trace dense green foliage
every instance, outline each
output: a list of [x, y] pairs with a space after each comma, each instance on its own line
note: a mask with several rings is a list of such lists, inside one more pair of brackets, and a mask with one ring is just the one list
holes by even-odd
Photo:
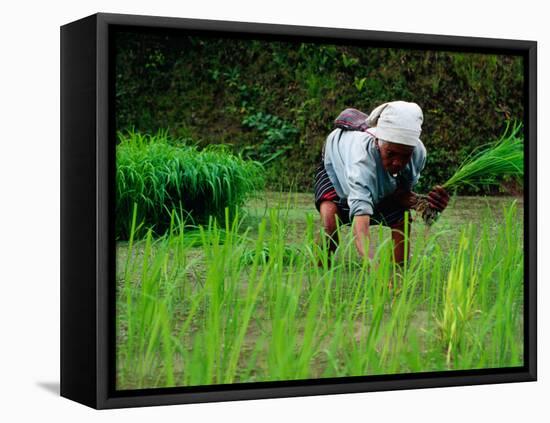
[[422, 191], [447, 180], [474, 148], [498, 137], [508, 119], [522, 120], [523, 114], [523, 62], [520, 56], [394, 49], [364, 46], [322, 45], [284, 41], [226, 39], [169, 35], [119, 33], [117, 37], [116, 76], [117, 129], [133, 128], [150, 134], [165, 128], [175, 137], [191, 139], [203, 146], [222, 143], [252, 158], [266, 162], [269, 186], [285, 189], [295, 181], [299, 190], [311, 191], [314, 171], [320, 150], [336, 116], [346, 107], [355, 107], [367, 113], [380, 103], [397, 99], [417, 102], [423, 109], [425, 118], [422, 139], [428, 150], [428, 162], [417, 189]]
[[[173, 219], [197, 223], [208, 221], [209, 216], [223, 217], [225, 207], [233, 211], [251, 192], [264, 187], [263, 170], [261, 164], [243, 159], [230, 153], [224, 146], [214, 145], [200, 151], [195, 147], [170, 138], [166, 133], [160, 133], [155, 136], [141, 135], [135, 132], [119, 133], [119, 142], [116, 149], [116, 187], [117, 191], [116, 204], [116, 236], [120, 239], [129, 239], [131, 219], [135, 204], [140, 214], [136, 217], [143, 227], [136, 235], [140, 237], [144, 229], [152, 228], [157, 234], [162, 234], [169, 228]], [[173, 217], [171, 211], [176, 211]]]
[[[474, 212], [475, 220], [444, 221], [454, 212], [453, 208], [427, 233], [419, 224], [413, 234], [412, 253], [404, 268], [394, 265], [389, 235], [379, 226], [372, 234], [374, 260], [357, 256], [352, 233], [341, 228], [342, 242], [330, 266], [327, 245], [316, 244], [317, 218], [312, 213], [293, 220], [294, 202], [273, 207], [251, 227], [237, 216], [218, 226], [214, 221], [201, 227], [199, 239], [182, 224], [163, 237], [155, 239], [149, 234], [144, 241], [117, 244], [117, 389], [129, 389], [303, 379], [523, 366], [523, 229], [520, 209], [515, 201], [498, 200], [499, 207]], [[458, 216], [465, 216], [461, 205]]]

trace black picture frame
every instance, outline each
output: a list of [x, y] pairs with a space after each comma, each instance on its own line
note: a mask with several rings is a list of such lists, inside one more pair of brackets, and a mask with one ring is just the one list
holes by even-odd
[[[537, 208], [536, 187], [537, 44], [533, 41], [527, 41], [325, 28], [97, 13], [61, 27], [61, 396], [98, 409], [329, 394], [529, 381], [537, 378], [536, 309], [536, 212]], [[225, 33], [294, 39], [334, 40], [367, 43], [372, 46], [515, 54], [524, 56], [525, 135], [526, 139], [524, 199], [525, 206], [524, 223], [525, 278], [524, 289], [524, 367], [440, 372], [283, 382], [249, 383], [245, 384], [116, 391], [112, 382], [114, 371], [114, 290], [111, 282], [114, 278], [113, 195], [114, 168], [113, 87], [113, 63], [110, 46], [112, 30], [121, 27], [136, 27], [162, 31], [192, 31], [220, 34]]]

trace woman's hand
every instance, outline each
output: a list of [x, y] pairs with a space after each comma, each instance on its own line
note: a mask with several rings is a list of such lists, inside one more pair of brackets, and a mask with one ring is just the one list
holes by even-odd
[[440, 212], [441, 212], [447, 207], [449, 200], [449, 195], [446, 190], [442, 187], [438, 185], [433, 188], [428, 194], [428, 200], [430, 207]]
[[398, 189], [391, 195], [392, 200], [397, 202], [400, 206], [406, 209], [410, 209], [415, 206], [418, 200], [416, 194], [413, 192], [408, 190], [404, 190], [400, 188], [396, 188]]

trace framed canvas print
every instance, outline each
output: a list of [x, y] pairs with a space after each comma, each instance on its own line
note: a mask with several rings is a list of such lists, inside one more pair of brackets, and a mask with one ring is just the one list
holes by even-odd
[[526, 41], [428, 35], [108, 14], [96, 14], [61, 27], [61, 395], [95, 408], [107, 408], [526, 381], [536, 380], [536, 42]]

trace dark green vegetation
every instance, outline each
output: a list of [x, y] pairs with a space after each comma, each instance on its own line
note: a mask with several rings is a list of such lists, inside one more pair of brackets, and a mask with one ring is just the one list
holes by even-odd
[[[212, 144], [226, 144], [235, 152], [266, 163], [268, 184], [272, 187], [286, 189], [291, 186], [298, 191], [311, 191], [314, 169], [322, 146], [336, 116], [346, 107], [354, 107], [367, 112], [380, 103], [397, 99], [417, 102], [423, 109], [425, 117], [422, 139], [428, 150], [428, 162], [418, 190], [425, 193], [431, 186], [445, 182], [475, 148], [497, 138], [503, 131], [508, 119], [521, 121], [523, 114], [523, 63], [520, 57], [498, 55], [375, 48], [364, 46], [319, 45], [290, 42], [207, 38], [125, 33], [117, 35], [116, 95], [117, 127], [122, 130], [132, 128], [148, 134], [166, 128], [173, 137], [194, 140], [202, 147]], [[469, 187], [460, 186], [460, 192], [494, 192], [501, 188]]]
[[218, 226], [212, 222], [196, 231], [177, 225], [164, 237], [117, 243], [117, 389], [126, 389], [265, 381], [517, 366], [523, 365], [523, 204], [510, 198], [455, 197], [439, 221], [428, 231], [422, 223], [412, 222], [412, 253], [404, 270], [392, 266], [388, 229], [372, 227], [372, 248], [377, 252], [373, 261], [358, 258], [348, 227], [341, 228], [343, 240], [332, 266], [328, 266], [327, 246], [316, 246], [317, 218], [309, 195], [274, 193], [250, 203], [240, 214]]
[[173, 222], [207, 222], [210, 216], [223, 218], [225, 207], [234, 212], [250, 194], [264, 186], [263, 168], [260, 164], [234, 155], [224, 146], [212, 145], [199, 151], [195, 146], [189, 145], [184, 141], [170, 138], [166, 133], [159, 133], [155, 136], [144, 136], [134, 132], [119, 133], [119, 143], [116, 150], [116, 238], [128, 240], [130, 233], [130, 225], [135, 204], [138, 210], [137, 221], [141, 224], [134, 235], [141, 238], [149, 227], [157, 234], [164, 234]]

